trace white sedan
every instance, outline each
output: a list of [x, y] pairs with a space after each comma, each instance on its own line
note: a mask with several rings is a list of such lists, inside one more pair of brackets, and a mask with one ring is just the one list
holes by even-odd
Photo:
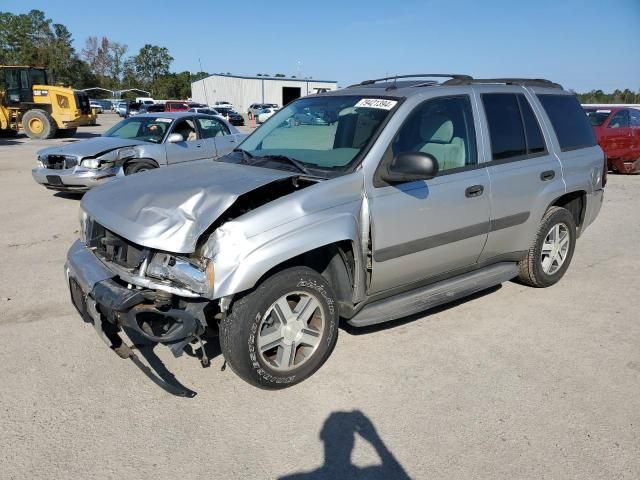
[[265, 121], [276, 113], [276, 110], [273, 108], [265, 108], [261, 110], [257, 116], [257, 123], [260, 124], [264, 123]]

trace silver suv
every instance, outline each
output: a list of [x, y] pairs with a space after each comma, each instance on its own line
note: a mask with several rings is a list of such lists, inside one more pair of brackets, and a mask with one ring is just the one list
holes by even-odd
[[[213, 163], [157, 170], [111, 183], [85, 195], [81, 205], [82, 237], [71, 247], [65, 269], [75, 306], [110, 346], [124, 357], [133, 355], [119, 335], [120, 329], [169, 346], [175, 355], [217, 330], [226, 363], [245, 381], [262, 388], [285, 388], [308, 378], [327, 360], [336, 343], [340, 319], [354, 326], [366, 326], [404, 317], [516, 278], [533, 287], [548, 287], [559, 281], [569, 267], [577, 239], [599, 214], [603, 197], [605, 157], [575, 96], [548, 80], [475, 79], [466, 75], [410, 75], [369, 81], [341, 90], [300, 98], [280, 110], [230, 154]], [[315, 122], [294, 121], [302, 114], [323, 120]]]

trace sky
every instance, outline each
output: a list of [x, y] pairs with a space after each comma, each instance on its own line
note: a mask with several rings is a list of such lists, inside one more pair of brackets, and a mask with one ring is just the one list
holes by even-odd
[[371, 78], [414, 73], [461, 73], [479, 77], [524, 77], [547, 78], [579, 92], [600, 89], [609, 92], [617, 88], [640, 91], [640, 0], [575, 0], [503, 1], [327, 0], [214, 1], [112, 0], [101, 2], [94, 0], [0, 0], [0, 12], [25, 13], [32, 9], [40, 9], [55, 22], [65, 24], [73, 34], [76, 48], [79, 52], [88, 36], [106, 36], [111, 40], [129, 45], [129, 53], [135, 53], [146, 43], [167, 47], [174, 58], [173, 71], [200, 71], [199, 60], [203, 70], [211, 73], [228, 72], [239, 75], [272, 74], [280, 73], [338, 81], [341, 87]]

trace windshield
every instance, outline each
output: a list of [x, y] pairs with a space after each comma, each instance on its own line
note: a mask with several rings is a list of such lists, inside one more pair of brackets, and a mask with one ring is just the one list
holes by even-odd
[[585, 112], [592, 126], [601, 126], [606, 120], [610, 114], [610, 111], [592, 111], [588, 112]]
[[310, 170], [319, 170], [326, 175], [331, 175], [345, 170], [361, 153], [398, 102], [397, 100], [344, 95], [336, 96], [311, 97], [299, 99], [276, 112], [266, 122], [241, 144], [240, 148], [254, 157], [285, 156], [297, 161]]
[[103, 136], [108, 137], [139, 140], [154, 143], [161, 143], [161, 142], [172, 123], [172, 119], [159, 117], [130, 117], [117, 124], [107, 131]]

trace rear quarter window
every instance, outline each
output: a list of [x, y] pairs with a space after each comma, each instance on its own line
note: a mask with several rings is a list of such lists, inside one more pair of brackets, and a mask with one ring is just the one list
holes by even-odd
[[594, 146], [597, 144], [596, 138], [592, 128], [585, 114], [576, 97], [569, 95], [539, 94], [537, 96], [540, 101], [550, 120], [559, 142], [562, 151], [565, 151]]

